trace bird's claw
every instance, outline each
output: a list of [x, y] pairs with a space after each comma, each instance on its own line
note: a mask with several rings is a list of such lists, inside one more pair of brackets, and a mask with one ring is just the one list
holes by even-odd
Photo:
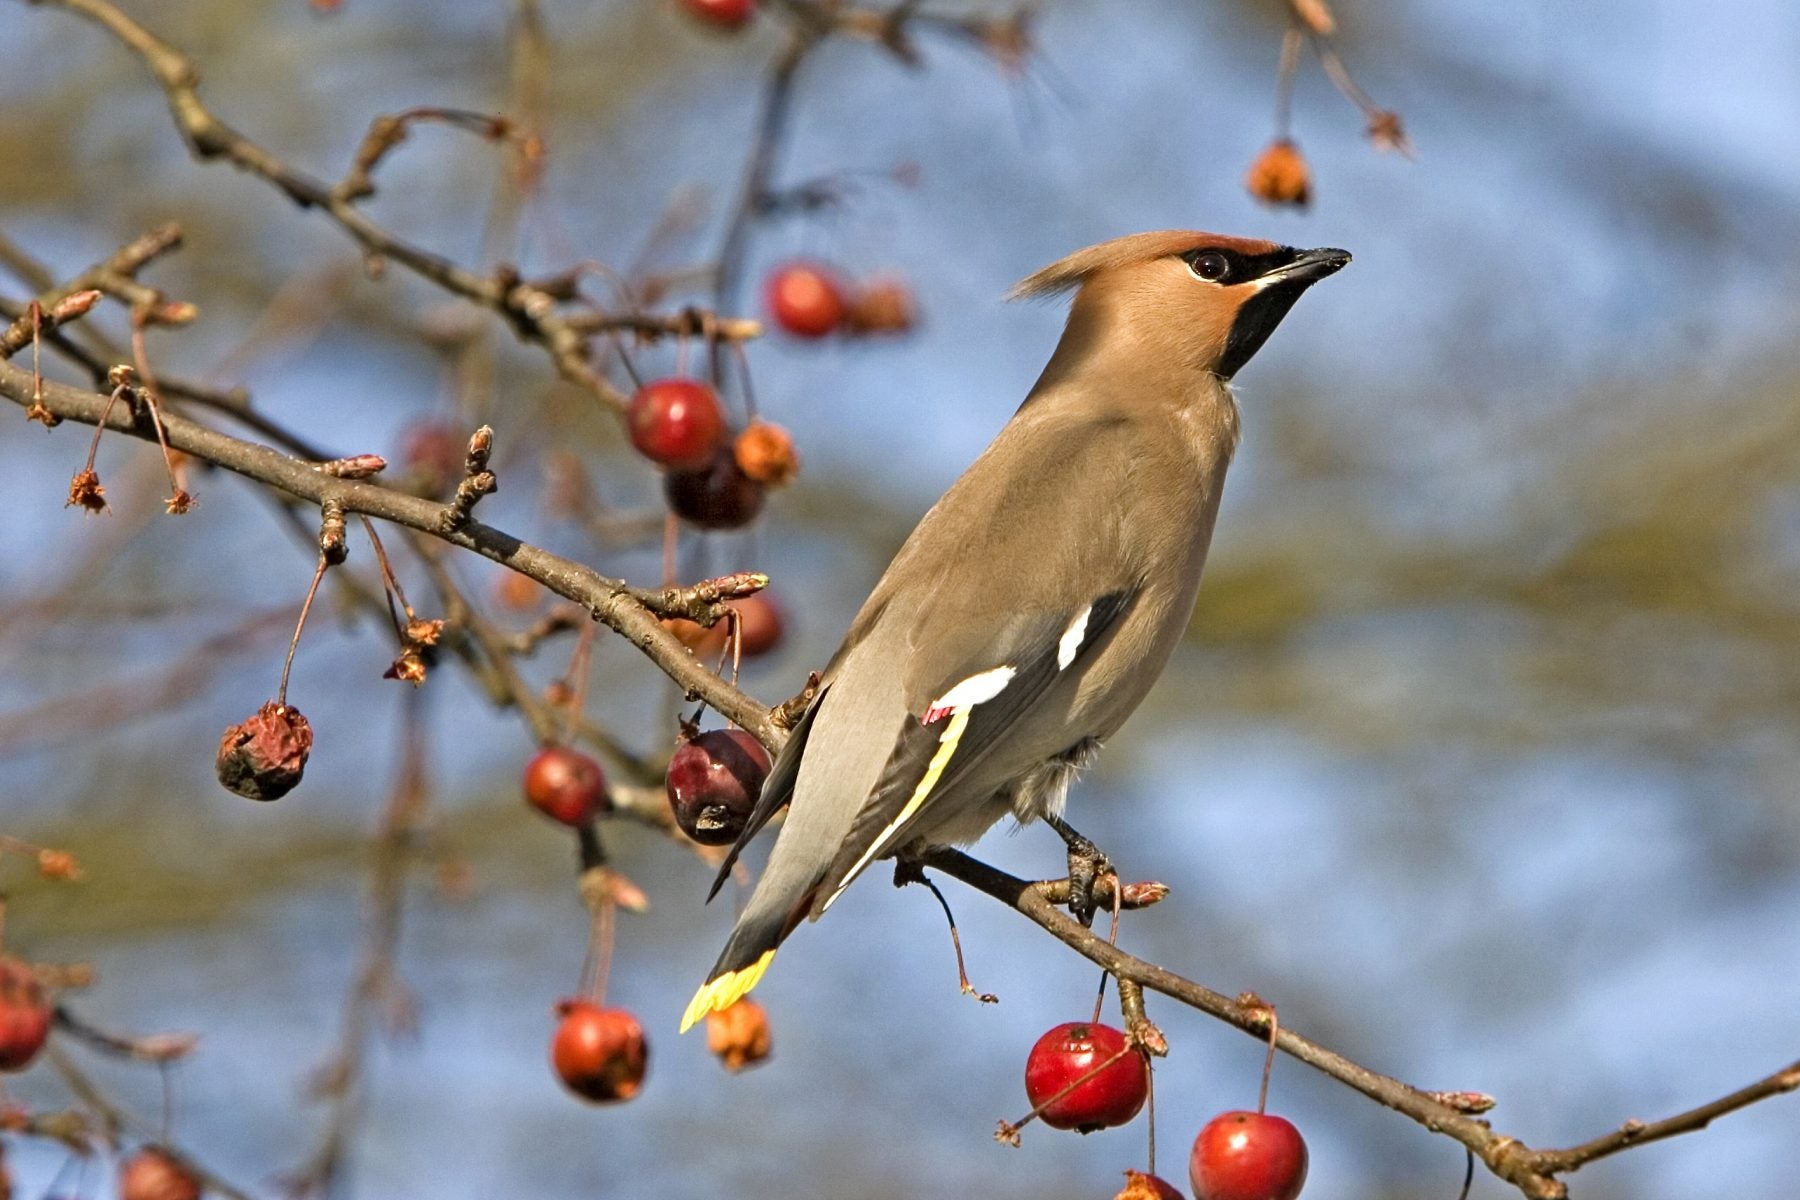
[[1114, 873], [1110, 862], [1094, 843], [1078, 835], [1068, 842], [1069, 911], [1084, 926], [1091, 926], [1096, 910], [1095, 887], [1098, 880]]

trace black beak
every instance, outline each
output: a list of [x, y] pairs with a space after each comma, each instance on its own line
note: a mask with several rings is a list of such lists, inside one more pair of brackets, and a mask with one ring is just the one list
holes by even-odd
[[1297, 283], [1308, 285], [1337, 272], [1351, 261], [1350, 253], [1341, 249], [1331, 248], [1320, 248], [1300, 252], [1293, 261], [1266, 274], [1262, 279], [1268, 283]]
[[1244, 300], [1228, 336], [1225, 350], [1214, 372], [1228, 381], [1256, 353], [1290, 309], [1310, 285], [1336, 272], [1350, 262], [1352, 256], [1342, 249], [1322, 248], [1300, 252], [1286, 264], [1273, 268], [1249, 283], [1256, 290]]

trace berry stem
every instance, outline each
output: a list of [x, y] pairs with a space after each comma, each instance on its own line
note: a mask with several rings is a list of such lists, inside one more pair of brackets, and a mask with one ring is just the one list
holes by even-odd
[[1274, 1007], [1270, 1006], [1267, 1011], [1269, 1015], [1269, 1027], [1268, 1044], [1256, 1111], [1260, 1115], [1264, 1114], [1269, 1085], [1275, 1058], [1279, 1028], [1278, 1015]]
[[[1111, 887], [1112, 903], [1108, 945], [1115, 945], [1120, 925], [1121, 901], [1121, 883], [1116, 873], [1109, 873], [1112, 883]], [[1109, 973], [1103, 967], [1092, 1020], [1098, 1023], [1102, 1012], [1107, 980]]]
[[301, 634], [307, 621], [315, 596], [328, 565], [327, 559], [322, 553], [302, 605], [295, 631], [286, 656], [276, 699], [277, 705], [284, 706], [291, 671]]
[[168, 442], [161, 415], [161, 399], [160, 388], [148, 362], [145, 332], [148, 314], [146, 309], [140, 308], [134, 311], [130, 342], [137, 373], [143, 384], [142, 393], [156, 433], [170, 481], [171, 495], [167, 503], [170, 513], [186, 512], [193, 502], [183, 485]]
[[583, 710], [590, 673], [591, 650], [598, 623], [590, 620], [582, 626], [571, 659], [569, 670], [569, 700], [564, 712], [563, 740], [566, 745], [573, 741], [580, 714]]
[[1296, 24], [1284, 33], [1278, 71], [1275, 120], [1277, 138], [1283, 140], [1290, 138], [1292, 98], [1300, 53], [1303, 43], [1303, 34]]
[[1147, 1073], [1147, 1164], [1146, 1173], [1153, 1176], [1156, 1174], [1156, 1114], [1154, 1084], [1154, 1063], [1146, 1059]]
[[397, 600], [406, 621], [411, 622], [416, 615], [406, 596], [397, 576], [393, 570], [383, 544], [368, 516], [359, 516], [376, 556], [384, 586], [389, 594], [389, 612], [395, 623], [396, 633], [404, 639], [404, 625], [394, 613], [393, 604]]

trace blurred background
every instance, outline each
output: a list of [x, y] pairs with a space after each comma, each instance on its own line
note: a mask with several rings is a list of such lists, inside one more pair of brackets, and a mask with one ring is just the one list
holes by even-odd
[[[1339, 0], [1337, 47], [1365, 90], [1406, 119], [1417, 161], [1373, 151], [1361, 116], [1305, 57], [1292, 128], [1315, 173], [1310, 211], [1269, 211], [1244, 193], [1243, 173], [1271, 137], [1282, 3], [1049, 0], [1022, 71], [970, 39], [919, 32], [920, 70], [869, 44], [834, 39], [803, 63], [776, 183], [829, 179], [834, 204], [756, 224], [747, 281], [797, 254], [908, 283], [920, 320], [904, 338], [802, 344], [773, 334], [747, 351], [759, 405], [796, 434], [806, 470], [752, 531], [689, 546], [683, 576], [766, 569], [789, 616], [789, 638], [745, 683], [773, 703], [822, 665], [898, 540], [1010, 415], [1057, 339], [1060, 309], [1001, 303], [1011, 281], [1080, 245], [1144, 228], [1198, 227], [1353, 250], [1355, 265], [1310, 294], [1238, 381], [1245, 431], [1191, 636], [1152, 698], [1076, 793], [1073, 817], [1131, 876], [1169, 882], [1172, 899], [1124, 924], [1127, 948], [1227, 993], [1254, 988], [1299, 1032], [1415, 1085], [1494, 1093], [1497, 1126], [1546, 1148], [1702, 1103], [1794, 1060], [1800, 1033], [1800, 373], [1800, 9], [1772, 0], [1723, 4]], [[1031, 1126], [1017, 1151], [993, 1143], [994, 1121], [1024, 1113], [1023, 1056], [1044, 1029], [1089, 1011], [1097, 972], [999, 905], [947, 883], [984, 1007], [960, 996], [938, 906], [875, 875], [792, 941], [764, 986], [776, 1057], [733, 1078], [674, 1025], [729, 927], [730, 903], [702, 907], [709, 869], [667, 838], [614, 821], [608, 837], [652, 909], [622, 920], [609, 993], [650, 1031], [651, 1077], [633, 1104], [592, 1110], [564, 1094], [545, 1063], [554, 999], [577, 988], [587, 932], [567, 837], [519, 801], [529, 731], [447, 663], [418, 694], [429, 751], [430, 839], [407, 883], [397, 971], [417, 1020], [374, 1044], [347, 1128], [340, 1196], [1107, 1197], [1144, 1157], [1144, 1122], [1083, 1138]], [[92, 520], [62, 505], [89, 434], [12, 418], [4, 425], [9, 509], [0, 544], [0, 831], [76, 853], [87, 879], [59, 885], [3, 860], [7, 945], [29, 959], [92, 962], [97, 982], [70, 1002], [102, 1026], [203, 1035], [172, 1076], [174, 1140], [257, 1196], [306, 1166], [332, 1122], [306, 1084], [334, 1052], [362, 935], [373, 834], [397, 771], [407, 687], [380, 679], [392, 638], [327, 586], [290, 687], [319, 739], [303, 788], [275, 807], [240, 801], [211, 778], [217, 733], [270, 696], [314, 554], [259, 491], [222, 473], [196, 475], [197, 511], [164, 520], [159, 461], [140, 443], [101, 443], [111, 514]], [[145, 279], [202, 308], [198, 323], [150, 342], [164, 369], [252, 391], [259, 409], [334, 450], [398, 455], [421, 421], [495, 425], [501, 486], [482, 519], [642, 584], [658, 580], [657, 544], [601, 539], [546, 498], [572, 452], [610, 512], [655, 515], [660, 492], [610, 416], [553, 379], [542, 354], [395, 267], [371, 281], [346, 237], [254, 178], [190, 161], [140, 60], [67, 11], [0, 6], [0, 233], [65, 279], [159, 222], [179, 221], [188, 241]], [[521, 75], [512, 2], [168, 0], [126, 8], [198, 61], [217, 114], [313, 175], [339, 178], [373, 116], [425, 104], [533, 114], [548, 146], [540, 194], [516, 204], [501, 150], [442, 127], [420, 127], [383, 168], [369, 213], [395, 231], [463, 262], [679, 270], [714, 253], [786, 24], [774, 13], [721, 37], [660, 0], [540, 0], [547, 60]], [[1311, 1143], [1310, 1199], [1454, 1197], [1462, 1152], [1292, 1061], [1277, 1064], [1270, 1101]], [[1580, 1200], [1791, 1197], [1795, 1101], [1778, 1099], [1572, 1176]], [[1262, 1053], [1243, 1035], [1151, 998], [1173, 1050], [1156, 1073], [1163, 1173], [1179, 1182], [1191, 1135], [1217, 1111], [1254, 1104]], [[672, 743], [672, 689], [634, 650], [601, 635], [589, 711], [642, 754]], [[12, 1140], [22, 1196], [111, 1194], [107, 1164]], [[158, 1072], [71, 1050], [117, 1102], [158, 1123]], [[1061, 843], [1037, 829], [990, 835], [976, 853], [1031, 877], [1060, 871]], [[43, 1065], [5, 1083], [30, 1108], [69, 1102]], [[451, 569], [487, 605], [500, 572], [464, 555]], [[540, 685], [567, 665], [565, 640], [525, 665]], [[429, 581], [402, 547], [401, 577], [428, 608]], [[675, 368], [664, 346], [633, 353], [644, 371]]]

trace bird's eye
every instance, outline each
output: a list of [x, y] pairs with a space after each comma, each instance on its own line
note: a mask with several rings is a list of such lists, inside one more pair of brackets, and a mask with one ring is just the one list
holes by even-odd
[[1198, 278], [1213, 282], [1221, 281], [1229, 275], [1231, 267], [1230, 262], [1223, 253], [1216, 251], [1208, 251], [1195, 255], [1190, 261], [1191, 270]]

